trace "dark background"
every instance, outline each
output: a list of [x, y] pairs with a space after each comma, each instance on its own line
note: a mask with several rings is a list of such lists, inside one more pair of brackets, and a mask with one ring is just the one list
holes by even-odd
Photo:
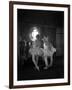
[[[18, 56], [17, 58], [18, 62], [18, 80], [25, 80], [40, 79], [48, 79], [59, 78], [63, 78], [64, 76], [64, 12], [60, 11], [47, 11], [43, 10], [45, 11], [41, 10], [26, 10], [18, 9], [17, 12], [18, 13], [17, 16], [18, 34], [17, 33], [18, 41], [17, 39], [18, 45], [18, 50], [17, 48]], [[33, 68], [34, 66], [32, 62], [31, 57], [26, 61], [22, 58], [21, 57], [19, 53], [23, 53], [21, 52], [20, 51], [19, 46], [20, 44], [19, 39], [21, 36], [22, 40], [24, 39], [28, 41], [30, 40], [29, 38], [29, 34], [31, 30], [32, 26], [33, 28], [34, 26], [38, 27], [40, 30], [41, 36], [48, 36], [50, 41], [56, 49], [57, 50], [53, 57], [53, 66], [46, 70], [40, 69], [42, 70], [38, 71]], [[40, 68], [42, 66], [44, 66], [44, 62], [40, 60], [39, 63]]]

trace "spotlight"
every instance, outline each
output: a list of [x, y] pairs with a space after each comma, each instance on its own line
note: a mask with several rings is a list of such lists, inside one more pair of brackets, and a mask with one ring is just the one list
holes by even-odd
[[36, 36], [39, 34], [38, 29], [35, 27], [34, 26], [32, 33], [30, 35], [31, 40], [33, 41], [37, 40]]

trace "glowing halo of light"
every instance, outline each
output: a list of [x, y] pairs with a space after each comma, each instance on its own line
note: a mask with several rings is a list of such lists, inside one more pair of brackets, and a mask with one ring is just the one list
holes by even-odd
[[40, 34], [37, 28], [35, 27], [33, 27], [33, 29], [31, 33], [30, 34], [30, 39], [33, 41], [37, 40], [37, 37], [36, 36]]

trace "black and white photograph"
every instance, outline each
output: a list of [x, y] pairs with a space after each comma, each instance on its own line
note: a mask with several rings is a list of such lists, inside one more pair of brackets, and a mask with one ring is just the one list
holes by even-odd
[[[13, 5], [13, 9], [11, 9], [13, 13], [13, 18], [10, 20], [14, 20], [12, 21], [13, 41], [13, 60], [11, 61], [12, 65], [12, 67], [11, 69], [13, 73], [12, 72], [11, 80], [12, 78], [14, 83], [9, 84], [13, 86], [13, 88], [16, 84], [18, 86], [22, 85], [25, 87], [29, 85], [29, 86], [38, 85], [42, 85], [61, 84], [65, 85], [69, 84], [69, 63], [69, 52], [68, 48], [69, 32], [68, 33], [69, 25], [68, 27], [69, 20], [68, 15], [69, 5], [62, 5], [62, 8], [60, 5], [56, 7], [51, 5], [48, 6], [44, 4], [40, 6], [39, 7], [39, 2], [38, 4], [30, 3], [31, 4], [23, 3], [24, 4], [20, 3], [20, 4], [15, 2], [15, 4], [13, 3], [10, 4]], [[23, 5], [20, 5], [21, 4]], [[11, 13], [10, 14], [11, 16]]]
[[18, 72], [17, 76], [18, 80], [24, 80], [41, 79], [49, 79], [64, 78], [64, 12], [59, 11], [48, 11], [34, 10], [30, 10], [18, 9], [17, 12], [18, 14], [17, 18], [18, 22], [17, 26], [18, 30], [17, 37], [17, 62]]

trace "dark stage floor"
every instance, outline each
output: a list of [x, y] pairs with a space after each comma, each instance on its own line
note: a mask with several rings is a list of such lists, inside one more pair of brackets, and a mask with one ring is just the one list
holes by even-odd
[[63, 63], [64, 59], [62, 56], [57, 56], [55, 57], [54, 58], [52, 67], [49, 67], [47, 70], [43, 69], [44, 65], [44, 62], [41, 60], [39, 60], [39, 64], [38, 62], [40, 69], [40, 71], [36, 70], [32, 61], [31, 58], [27, 61], [26, 61], [23, 63], [18, 62], [18, 78], [17, 76], [18, 80], [34, 80], [47, 79], [53, 79], [60, 78], [64, 78], [64, 61]]

